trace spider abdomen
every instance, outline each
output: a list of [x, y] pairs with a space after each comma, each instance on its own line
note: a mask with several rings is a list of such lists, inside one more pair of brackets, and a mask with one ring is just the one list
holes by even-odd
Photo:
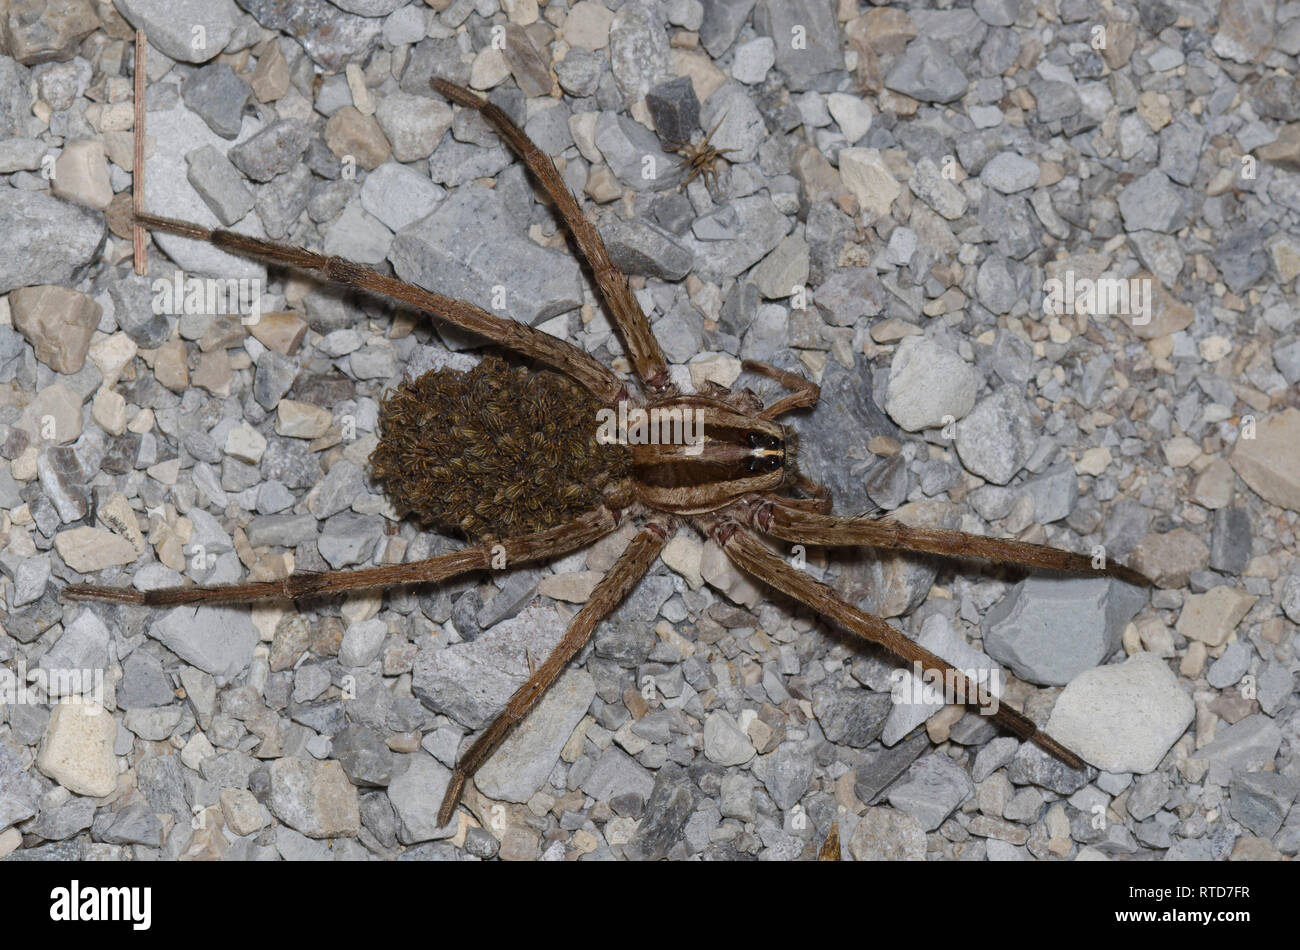
[[379, 420], [380, 440], [371, 457], [371, 471], [395, 506], [443, 530], [462, 531], [471, 541], [555, 528], [600, 505], [617, 484], [625, 478], [629, 467], [627, 447], [597, 441], [599, 401], [580, 385], [554, 372], [511, 368], [499, 357], [487, 357], [467, 373], [443, 368], [404, 382], [382, 402]]

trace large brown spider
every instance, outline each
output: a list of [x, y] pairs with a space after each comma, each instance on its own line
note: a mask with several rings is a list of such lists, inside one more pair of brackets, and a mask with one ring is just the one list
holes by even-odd
[[[777, 419], [791, 410], [815, 405], [819, 387], [792, 373], [754, 362], [745, 366], [782, 384], [789, 392], [766, 407], [754, 393], [711, 384], [699, 395], [682, 395], [671, 384], [665, 356], [623, 274], [612, 264], [596, 228], [585, 218], [552, 162], [503, 111], [462, 87], [434, 78], [432, 86], [456, 104], [480, 111], [527, 166], [569, 230], [617, 326], [641, 387], [635, 395], [611, 370], [577, 347], [529, 326], [341, 259], [234, 233], [147, 214], [135, 216], [143, 226], [210, 242], [229, 252], [304, 271], [409, 305], [472, 333], [543, 368], [513, 369], [491, 356], [467, 373], [442, 369], [401, 384], [382, 404], [380, 442], [371, 459], [373, 472], [395, 504], [429, 524], [461, 532], [472, 542], [465, 548], [417, 562], [347, 571], [291, 574], [283, 580], [145, 591], [93, 585], [67, 587], [69, 596], [147, 605], [238, 603], [436, 582], [461, 574], [543, 560], [584, 548], [631, 519], [640, 529], [573, 620], [563, 639], [458, 760], [439, 812], [440, 824], [450, 821], [465, 784], [589, 640], [594, 630], [651, 568], [675, 525], [688, 524], [717, 543], [742, 570], [859, 636], [964, 686], [966, 702], [1076, 769], [1084, 762], [1021, 715], [882, 620], [848, 604], [829, 588], [773, 552], [762, 536], [805, 545], [852, 546], [967, 557], [1052, 571], [1101, 573], [1133, 583], [1150, 583], [1137, 572], [1112, 562], [1097, 569], [1089, 557], [1024, 542], [907, 526], [889, 519], [832, 517], [829, 492], [798, 473], [791, 434]], [[637, 437], [639, 410], [651, 421]]]

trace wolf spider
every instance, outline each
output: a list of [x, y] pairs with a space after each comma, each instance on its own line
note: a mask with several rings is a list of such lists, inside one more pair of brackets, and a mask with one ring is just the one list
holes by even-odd
[[[1133, 583], [1149, 583], [1135, 571], [1114, 563], [1096, 569], [1089, 557], [1029, 543], [905, 525], [889, 518], [832, 516], [829, 492], [798, 472], [792, 434], [777, 418], [818, 402], [820, 387], [802, 377], [766, 364], [745, 363], [747, 369], [781, 383], [788, 393], [766, 406], [753, 392], [709, 384], [697, 395], [680, 394], [672, 384], [664, 354], [626, 280], [550, 160], [501, 109], [465, 89], [435, 77], [432, 86], [458, 106], [478, 110], [525, 163], [566, 226], [616, 324], [640, 385], [638, 394], [587, 352], [537, 329], [344, 260], [240, 234], [142, 213], [135, 220], [147, 228], [202, 240], [235, 254], [303, 271], [419, 309], [532, 362], [538, 369], [514, 369], [492, 356], [467, 373], [441, 369], [403, 383], [384, 400], [372, 470], [398, 508], [431, 525], [463, 533], [471, 544], [462, 549], [410, 563], [342, 571], [292, 574], [281, 580], [143, 591], [95, 585], [67, 587], [69, 596], [152, 606], [243, 603], [268, 598], [299, 598], [438, 581], [466, 573], [548, 559], [579, 550], [631, 520], [640, 529], [575, 616], [563, 638], [457, 761], [439, 813], [440, 825], [450, 821], [464, 785], [586, 644], [597, 627], [652, 567], [674, 528], [685, 523], [715, 542], [740, 569], [865, 640], [881, 645], [901, 658], [966, 684], [966, 703], [990, 713], [996, 723], [1078, 769], [1082, 760], [1017, 712], [879, 618], [858, 609], [774, 552], [763, 536], [794, 544], [920, 552], [1063, 572], [1101, 573]], [[598, 437], [597, 416], [621, 405], [629, 411], [654, 409], [662, 419], [695, 419], [697, 437], [667, 444]]]

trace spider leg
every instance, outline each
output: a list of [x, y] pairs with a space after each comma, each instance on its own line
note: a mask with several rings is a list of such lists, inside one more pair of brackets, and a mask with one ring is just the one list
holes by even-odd
[[240, 604], [258, 600], [325, 596], [347, 591], [387, 588], [403, 584], [436, 582], [466, 572], [535, 561], [582, 548], [614, 530], [618, 519], [603, 507], [576, 520], [549, 530], [477, 544], [420, 561], [347, 571], [293, 573], [282, 580], [223, 585], [174, 587], [147, 591], [98, 585], [71, 585], [62, 592], [71, 599], [88, 599], [149, 606]]
[[888, 550], [929, 553], [943, 556], [980, 558], [995, 564], [1015, 565], [1051, 571], [1109, 576], [1137, 586], [1151, 586], [1152, 581], [1135, 570], [1117, 562], [1106, 560], [1097, 567], [1091, 557], [1032, 543], [974, 535], [959, 531], [912, 527], [893, 520], [870, 517], [846, 518], [804, 510], [788, 504], [785, 499], [769, 496], [767, 500], [750, 508], [751, 523], [761, 531], [786, 541], [823, 546], [865, 546]]
[[746, 359], [742, 364], [742, 368], [758, 375], [773, 379], [791, 392], [762, 410], [759, 414], [759, 418], [773, 420], [791, 410], [815, 405], [820, 397], [820, 387], [799, 374], [787, 371], [766, 363]]
[[583, 213], [552, 161], [503, 110], [472, 92], [438, 77], [431, 79], [431, 86], [454, 103], [477, 110], [494, 126], [501, 137], [525, 163], [555, 207], [592, 272], [597, 286], [619, 329], [637, 374], [652, 395], [664, 395], [670, 387], [666, 358], [624, 276], [612, 262], [597, 229]]
[[838, 821], [833, 821], [826, 838], [819, 850], [817, 861], [842, 861], [841, 850], [841, 843], [838, 825]]
[[945, 682], [961, 686], [968, 705], [990, 714], [994, 721], [1022, 739], [1033, 742], [1072, 768], [1082, 769], [1085, 765], [1077, 755], [1040, 730], [1030, 719], [1001, 703], [986, 689], [882, 620], [853, 607], [838, 597], [831, 588], [789, 565], [765, 546], [753, 532], [734, 520], [714, 516], [699, 519], [733, 562], [746, 572], [832, 620], [851, 633], [881, 645], [896, 655], [944, 678]]
[[567, 631], [554, 650], [513, 695], [504, 709], [475, 740], [457, 762], [438, 814], [439, 826], [446, 825], [451, 819], [465, 783], [491, 756], [510, 731], [540, 700], [568, 663], [586, 644], [600, 621], [614, 609], [646, 573], [665, 544], [666, 530], [662, 525], [651, 521], [640, 531], [597, 585], [588, 601], [573, 618]]
[[600, 399], [612, 403], [624, 387], [613, 372], [576, 346], [515, 320], [496, 316], [470, 303], [441, 295], [338, 257], [332, 257], [222, 229], [211, 229], [195, 224], [150, 214], [138, 214], [133, 220], [149, 229], [164, 231], [207, 242], [231, 253], [287, 267], [314, 272], [328, 280], [392, 299], [438, 317], [471, 333], [568, 374]]

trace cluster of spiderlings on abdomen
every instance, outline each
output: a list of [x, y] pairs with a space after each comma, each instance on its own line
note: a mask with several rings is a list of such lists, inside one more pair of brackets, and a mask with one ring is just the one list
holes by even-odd
[[487, 357], [471, 371], [437, 370], [404, 382], [383, 401], [379, 418], [380, 441], [371, 457], [372, 473], [395, 506], [443, 530], [463, 532], [471, 541], [554, 528], [601, 504], [606, 490], [628, 474], [627, 448], [597, 442], [597, 412], [603, 405], [578, 384], [556, 373], [512, 369], [498, 357]]

